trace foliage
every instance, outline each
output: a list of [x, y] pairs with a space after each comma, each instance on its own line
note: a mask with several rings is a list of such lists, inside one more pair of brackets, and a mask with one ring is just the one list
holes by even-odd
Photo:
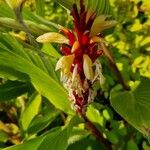
[[[20, 11], [18, 11], [19, 4], [12, 3], [8, 5], [8, 1], [0, 0], [0, 147], [4, 150], [44, 150], [48, 149], [53, 150], [71, 150], [78, 149], [87, 150], [106, 149], [104, 143], [97, 140], [91, 133], [84, 119], [79, 116], [71, 109], [70, 102], [68, 98], [67, 92], [63, 87], [59, 80], [60, 76], [55, 70], [56, 63], [61, 56], [59, 49], [59, 44], [52, 44], [48, 43], [40, 44], [34, 40], [41, 35], [48, 32], [58, 32], [59, 29], [58, 24], [72, 28], [72, 19], [69, 14], [74, 0], [68, 0], [64, 1], [56, 0], [27, 0]], [[101, 88], [97, 83], [93, 87], [97, 94], [94, 102], [88, 106], [86, 117], [96, 128], [111, 145], [113, 149], [124, 149], [131, 150], [142, 149], [146, 150], [150, 149], [148, 141], [150, 137], [150, 113], [149, 109], [150, 103], [150, 37], [149, 33], [150, 31], [150, 4], [148, 0], [110, 0], [110, 6], [108, 0], [96, 0], [94, 4], [92, 0], [85, 0], [86, 7], [91, 8], [99, 14], [111, 14], [111, 18], [115, 18], [117, 25], [113, 28], [103, 31], [103, 35], [108, 43], [108, 49], [111, 53], [122, 76], [125, 83], [129, 86], [130, 90], [124, 89], [120, 82], [120, 77], [113, 73], [113, 66], [109, 65], [109, 60], [105, 55], [100, 58], [106, 82]]]

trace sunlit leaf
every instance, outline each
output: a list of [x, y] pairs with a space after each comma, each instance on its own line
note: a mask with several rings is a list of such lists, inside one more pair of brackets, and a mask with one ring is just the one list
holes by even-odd
[[41, 95], [40, 95], [36, 93], [34, 93], [30, 98], [29, 102], [26, 107], [21, 116], [21, 123], [24, 130], [28, 130], [27, 129], [31, 121], [35, 116], [36, 115], [38, 114], [41, 102], [42, 98], [41, 100]]

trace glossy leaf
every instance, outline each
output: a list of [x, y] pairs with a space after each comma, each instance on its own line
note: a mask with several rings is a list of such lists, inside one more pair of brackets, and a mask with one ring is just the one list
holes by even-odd
[[150, 79], [146, 78], [143, 78], [141, 81], [140, 85], [133, 91], [117, 92], [111, 93], [111, 104], [116, 111], [126, 120], [132, 125], [136, 128], [146, 136], [149, 137], [150, 135], [150, 118], [149, 120], [150, 112], [150, 108], [149, 110], [150, 104]]

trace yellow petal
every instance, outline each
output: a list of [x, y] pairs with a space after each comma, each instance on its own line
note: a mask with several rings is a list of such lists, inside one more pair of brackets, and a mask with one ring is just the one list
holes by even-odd
[[92, 26], [90, 35], [93, 36], [93, 35], [97, 35], [99, 33], [103, 30], [110, 28], [116, 24], [116, 21], [112, 20], [110, 21], [106, 21], [104, 20], [108, 17], [107, 16], [101, 15], [97, 17], [96, 18], [94, 21]]
[[69, 56], [64, 56], [59, 59], [56, 65], [56, 66], [55, 70], [62, 69], [60, 70], [64, 73], [62, 74], [70, 74], [71, 64], [72, 66], [73, 61], [75, 56], [73, 55], [67, 55]]
[[58, 33], [54, 32], [49, 32], [51, 33], [46, 33], [40, 36], [36, 39], [38, 41], [36, 42], [44, 43], [48, 43], [52, 42], [57, 43], [64, 43], [68, 44], [69, 41], [68, 40], [66, 37]]
[[85, 54], [84, 56], [83, 54], [83, 67], [84, 73], [87, 79], [92, 80], [94, 76], [94, 73], [92, 67], [93, 63], [92, 65], [92, 61], [89, 56]]
[[79, 47], [79, 42], [77, 41], [75, 41], [72, 47], [71, 52], [74, 53]]

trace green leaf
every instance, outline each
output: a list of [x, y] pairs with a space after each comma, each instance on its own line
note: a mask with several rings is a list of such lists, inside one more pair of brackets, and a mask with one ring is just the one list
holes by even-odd
[[0, 142], [5, 142], [9, 139], [9, 135], [5, 132], [2, 130], [0, 130]]
[[4, 17], [15, 18], [15, 15], [13, 11], [4, 1], [0, 1], [0, 17]]
[[24, 8], [22, 13], [23, 13], [24, 20], [28, 21], [26, 20], [31, 21], [37, 23], [39, 25], [43, 25], [47, 27], [52, 31], [58, 31], [59, 29], [58, 28], [58, 24], [55, 23], [45, 19], [42, 17], [34, 13], [29, 9], [28, 8]]
[[71, 132], [70, 135], [68, 142], [69, 146], [70, 145], [78, 141], [84, 139], [82, 138], [86, 138], [89, 134], [89, 132], [85, 130], [78, 127], [74, 127]]
[[[101, 126], [102, 127], [104, 127], [105, 123], [104, 117], [102, 115], [99, 110], [99, 109], [96, 108], [96, 103], [92, 103], [94, 104], [89, 105], [86, 113], [87, 118], [94, 123], [95, 123]], [[99, 105], [98, 105], [101, 109], [103, 106]]]
[[92, 139], [89, 135], [89, 137], [85, 138], [74, 143], [70, 145], [69, 146], [67, 150], [106, 150], [104, 146], [99, 142], [93, 138]]
[[[67, 133], [67, 129], [63, 129], [60, 127], [56, 127], [58, 128], [55, 128], [49, 131], [43, 135], [39, 137], [32, 139], [22, 144], [17, 145], [8, 147], [3, 149], [4, 150], [48, 150], [46, 149], [55, 150], [66, 150], [67, 144], [67, 139], [66, 137]], [[44, 145], [47, 144], [49, 145]]]
[[126, 120], [137, 129], [149, 138], [150, 134], [150, 118], [149, 120], [150, 112], [150, 85], [150, 79], [146, 78], [143, 78], [141, 81], [140, 85], [133, 91], [117, 92], [112, 92], [111, 95], [111, 104], [116, 111]]
[[105, 133], [107, 137], [107, 138], [111, 143], [116, 144], [119, 142], [119, 139], [116, 132], [114, 131], [109, 131]]
[[39, 0], [35, 0], [36, 8], [36, 13], [41, 16], [44, 16], [44, 1]]
[[29, 79], [28, 75], [15, 70], [9, 67], [4, 66], [0, 64], [0, 77], [3, 78], [8, 79], [14, 81], [14, 80], [23, 81], [24, 82], [25, 81], [29, 81]]
[[[49, 27], [45, 25], [36, 23], [36, 22], [31, 21], [27, 20], [25, 20], [26, 25], [28, 26], [29, 30], [33, 35], [37, 35], [37, 36], [45, 33], [48, 32], [56, 30], [56, 26], [55, 28], [51, 23], [51, 26]], [[4, 17], [0, 17], [0, 26], [11, 29], [19, 30], [24, 31], [24, 29], [15, 19]]]
[[42, 51], [51, 56], [55, 58], [58, 58], [58, 60], [61, 56], [57, 51], [52, 45], [53, 44], [47, 43], [43, 44], [43, 46]]
[[36, 116], [31, 122], [29, 125], [28, 129], [28, 133], [33, 134], [31, 133], [36, 133], [44, 129], [49, 125], [50, 125], [55, 118], [60, 114], [60, 111], [55, 108], [49, 103], [50, 104], [46, 104], [45, 108], [46, 106], [45, 110], [44, 110], [39, 114], [41, 115]]
[[24, 130], [27, 130], [28, 127], [33, 118], [38, 114], [41, 103], [41, 95], [40, 95], [36, 93], [34, 93], [30, 98], [29, 102], [26, 107], [21, 116], [21, 123]]
[[[110, 12], [110, 7], [109, 0], [94, 0], [94, 3], [93, 0], [84, 0], [85, 5], [87, 9], [91, 9], [97, 13], [97, 15], [104, 14], [109, 14]], [[80, 0], [75, 0], [77, 1], [73, 0], [53, 0], [59, 3], [68, 9], [71, 10], [74, 3], [77, 3], [78, 7], [79, 5]]]
[[35, 138], [28, 141], [22, 144], [12, 146], [2, 149], [5, 150], [37, 150], [39, 145], [40, 145], [44, 137], [37, 137], [39, 138]]
[[16, 81], [7, 81], [7, 82], [1, 85], [0, 86], [0, 101], [5, 100], [10, 100], [19, 96], [27, 92], [29, 87], [29, 83], [24, 83]]
[[9, 49], [4, 47], [0, 45], [0, 64], [4, 66], [8, 67], [20, 72], [27, 74], [30, 78], [31, 81], [35, 88], [39, 93], [47, 98], [55, 107], [60, 109], [67, 113], [73, 114], [73, 111], [70, 106], [70, 101], [68, 100], [68, 96], [66, 90], [57, 82], [45, 72], [40, 68], [34, 64], [28, 59], [12, 50], [11, 46]]
[[139, 150], [138, 146], [137, 145], [134, 141], [130, 140], [127, 144], [127, 150]]
[[55, 132], [51, 132], [53, 133], [47, 135], [41, 144], [38, 148], [38, 150], [50, 150], [48, 149], [55, 150], [66, 150], [67, 148], [67, 144], [68, 136], [67, 129], [63, 129], [61, 128]]

